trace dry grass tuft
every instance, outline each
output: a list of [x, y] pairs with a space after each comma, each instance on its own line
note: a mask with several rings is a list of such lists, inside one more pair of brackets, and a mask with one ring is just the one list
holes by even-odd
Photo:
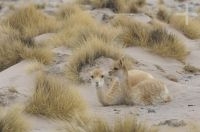
[[182, 43], [174, 34], [170, 33], [167, 32], [163, 25], [157, 22], [155, 22], [151, 25], [139, 22], [136, 21], [127, 17], [119, 17], [114, 20], [113, 19], [112, 25], [121, 27], [123, 30], [122, 34], [120, 34], [118, 38], [126, 47], [133, 46], [138, 46], [150, 48], [152, 52], [156, 53], [159, 55], [166, 57], [171, 57], [179, 60], [183, 60], [187, 54], [185, 47]]
[[114, 59], [119, 59], [123, 54], [121, 48], [120, 48], [115, 45], [114, 45], [107, 43], [104, 41], [95, 37], [84, 42], [83, 46], [80, 46], [82, 47], [76, 49], [73, 54], [70, 58], [66, 71], [67, 78], [68, 78], [73, 81], [81, 81], [79, 77], [79, 73], [83, 65], [90, 63], [91, 63], [96, 59], [99, 57], [103, 56]]
[[26, 70], [28, 73], [32, 73], [36, 71], [39, 71], [40, 72], [44, 70], [45, 68], [44, 64], [43, 64], [39, 62], [34, 60], [35, 61], [31, 61], [31, 63], [27, 66]]
[[[72, 37], [68, 39], [68, 47], [75, 48], [80, 46], [84, 43], [83, 42], [87, 41], [87, 40], [95, 37], [101, 40], [109, 43], [110, 42], [114, 41], [116, 37], [117, 37], [120, 32], [120, 29], [114, 28], [112, 26], [108, 26], [100, 25], [100, 24], [96, 26], [89, 29], [86, 27], [81, 27], [78, 29], [77, 29], [78, 27], [74, 28], [74, 31]], [[101, 27], [100, 29], [98, 28]]]
[[76, 45], [78, 45], [79, 40], [85, 39], [92, 34], [98, 34], [95, 32], [99, 32], [99, 27], [97, 27], [97, 22], [92, 18], [90, 14], [82, 10], [76, 5], [69, 6], [69, 5], [67, 6], [63, 6], [58, 13], [59, 18], [62, 20], [62, 29], [55, 34], [47, 43], [49, 43], [50, 42], [55, 44], [56, 45], [64, 45], [68, 47], [76, 47]]
[[[135, 2], [137, 1], [130, 1], [127, 3], [127, 7], [125, 8], [123, 12], [128, 13], [138, 13], [139, 11], [139, 5], [137, 4], [140, 4]], [[140, 0], [138, 0], [138, 1], [139, 1]]]
[[35, 92], [29, 103], [26, 107], [26, 112], [37, 115], [43, 115], [51, 118], [55, 118], [66, 119], [66, 120], [70, 119], [77, 114], [84, 114], [84, 113], [86, 109], [86, 105], [82, 98], [80, 96], [76, 89], [71, 86], [70, 85], [63, 82], [57, 77], [43, 74], [40, 74], [37, 78]]
[[57, 17], [60, 19], [67, 19], [71, 16], [77, 13], [80, 13], [82, 11], [78, 5], [74, 4], [69, 4], [61, 6], [58, 12], [57, 13]]
[[139, 6], [141, 7], [145, 5], [146, 4], [146, 0], [135, 0], [135, 3]]
[[185, 72], [191, 73], [195, 73], [200, 72], [200, 68], [198, 68], [189, 64], [188, 64], [186, 65], [185, 65], [183, 69], [184, 69]]
[[[96, 24], [96, 22], [88, 12], [80, 9], [80, 7], [76, 5], [71, 5], [73, 6], [67, 5], [69, 6], [62, 6], [64, 7], [59, 10], [61, 11], [58, 11], [58, 15], [60, 12], [60, 16], [64, 16], [60, 18], [63, 18], [64, 22], [63, 28], [69, 28], [67, 29], [74, 27], [78, 25], [88, 26], [92, 26]], [[65, 15], [62, 15], [62, 13], [63, 11], [64, 12], [63, 14]]]
[[1, 27], [0, 25], [0, 71], [5, 69], [10, 66], [11, 66], [16, 63], [21, 59], [20, 54], [19, 54], [23, 46], [21, 42], [18, 39], [18, 32], [11, 28], [12, 27], [2, 25]]
[[112, 23], [114, 26], [118, 26], [122, 28], [123, 28], [123, 32], [120, 36], [119, 34], [119, 40], [121, 40], [126, 47], [133, 46], [145, 46], [147, 44], [148, 38], [150, 27], [149, 25], [143, 23], [130, 19], [127, 17], [123, 16], [119, 16], [119, 17], [115, 19]]
[[150, 47], [151, 48], [153, 52], [165, 57], [171, 57], [180, 60], [184, 60], [186, 55], [187, 55], [187, 52], [185, 47], [182, 43], [174, 34], [170, 33], [169, 33], [162, 27], [157, 26], [152, 29], [149, 34], [148, 47]]
[[110, 23], [111, 23], [112, 26], [117, 27], [122, 27], [130, 25], [130, 24], [132, 21], [130, 18], [124, 15], [118, 15], [112, 19]]
[[69, 7], [67, 5], [66, 9], [67, 15], [64, 15], [67, 17], [62, 17], [63, 23], [63, 28], [58, 32], [49, 40], [50, 42], [55, 44], [56, 45], [64, 45], [71, 48], [75, 48], [83, 44], [81, 43], [92, 37], [97, 37], [102, 39], [107, 42], [110, 41], [114, 40], [115, 38], [118, 34], [120, 30], [107, 25], [103, 25], [99, 23], [97, 23], [97, 21], [91, 17], [91, 15], [86, 12], [81, 10], [79, 7], [75, 6]]
[[19, 36], [18, 32], [16, 30], [9, 26], [2, 25], [1, 27], [0, 25], [0, 71], [5, 69], [19, 62], [20, 60], [25, 59], [31, 59], [36, 60], [44, 64], [49, 64], [53, 59], [53, 54], [50, 49], [49, 49], [46, 47], [33, 47], [27, 46], [22, 42], [21, 41], [18, 36]]
[[163, 6], [161, 6], [158, 11], [157, 14], [156, 14], [158, 19], [167, 23], [169, 23], [171, 15], [170, 11], [165, 7]]
[[34, 5], [36, 9], [45, 9], [46, 5], [45, 3], [38, 3]]
[[0, 131], [3, 132], [27, 132], [29, 131], [29, 127], [27, 123], [21, 113], [19, 109], [15, 108], [11, 110], [10, 110], [3, 115], [2, 116], [3, 112], [1, 110], [0, 117]]
[[119, 119], [115, 119], [114, 124], [114, 125], [109, 124], [106, 120], [100, 118], [94, 117], [88, 121], [86, 121], [80, 120], [68, 123], [66, 128], [67, 132], [157, 132], [157, 130], [150, 128], [149, 129], [146, 125], [138, 123], [138, 121], [133, 118], [127, 117], [129, 118]]
[[24, 59], [36, 60], [41, 63], [44, 64], [50, 64], [53, 60], [53, 51], [52, 53], [51, 49], [43, 47], [42, 48], [40, 47], [32, 47], [30, 48], [26, 46], [25, 47], [24, 45], [23, 50], [21, 54], [21, 57]]
[[199, 21], [195, 19], [189, 18], [188, 25], [186, 23], [185, 17], [181, 16], [173, 16], [170, 20], [170, 24], [178, 30], [182, 31], [183, 33], [183, 34], [192, 39], [199, 39], [200, 37], [200, 21]]
[[21, 40], [27, 42], [28, 40], [28, 42], [34, 37], [41, 34], [49, 32], [54, 32], [58, 27], [57, 23], [54, 18], [51, 17], [44, 14], [40, 11], [36, 9], [34, 5], [32, 5], [30, 6], [18, 9], [9, 16], [7, 18], [4, 22], [4, 23], [9, 25], [10, 26], [14, 29], [18, 31], [19, 31]]
[[21, 60], [21, 57], [19, 53], [20, 53], [21, 48], [23, 48], [21, 43], [16, 41], [17, 42], [3, 41], [3, 43], [0, 39], [0, 71], [1, 71], [15, 64]]

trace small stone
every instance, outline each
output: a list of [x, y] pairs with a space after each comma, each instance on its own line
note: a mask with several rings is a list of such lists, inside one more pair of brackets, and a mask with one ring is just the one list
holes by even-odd
[[166, 72], [165, 71], [161, 66], [155, 64], [154, 66], [159, 70], [162, 72]]
[[157, 112], [153, 109], [148, 109], [148, 113], [155, 113]]
[[137, 113], [136, 116], [137, 116], [141, 115]]
[[196, 105], [190, 104], [188, 104], [188, 107], [194, 106]]
[[169, 74], [165, 76], [167, 77], [166, 78], [172, 81], [177, 82], [178, 82], [178, 79], [175, 75]]
[[115, 109], [112, 110], [115, 111], [119, 111], [121, 110]]

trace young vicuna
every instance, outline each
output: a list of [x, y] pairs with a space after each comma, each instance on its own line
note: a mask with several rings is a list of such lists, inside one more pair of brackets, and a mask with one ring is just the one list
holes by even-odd
[[99, 100], [102, 104], [102, 105], [106, 106], [111, 105], [119, 105], [124, 103], [124, 92], [120, 87], [119, 80], [117, 78], [113, 77], [109, 77], [105, 75], [103, 70], [99, 68], [96, 68], [91, 71], [90, 75], [92, 86], [96, 88], [97, 92], [97, 95]]

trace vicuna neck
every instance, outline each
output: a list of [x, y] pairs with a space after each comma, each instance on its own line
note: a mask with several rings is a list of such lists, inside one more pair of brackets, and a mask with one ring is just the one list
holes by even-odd
[[120, 71], [119, 75], [118, 75], [120, 83], [124, 83], [125, 81], [125, 84], [128, 80], [128, 72], [125, 70], [121, 70], [123, 71]]
[[105, 97], [106, 89], [102, 87], [98, 88], [96, 88], [97, 92], [97, 97], [98, 95], [99, 100], [103, 105], [107, 105], [106, 100], [105, 102]]

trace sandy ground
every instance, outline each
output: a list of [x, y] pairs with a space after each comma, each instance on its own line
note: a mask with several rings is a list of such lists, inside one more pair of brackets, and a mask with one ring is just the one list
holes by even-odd
[[[103, 107], [99, 102], [96, 95], [96, 90], [87, 83], [81, 85], [77, 88], [88, 103], [91, 110], [95, 114], [99, 115], [112, 122], [115, 117], [122, 117], [126, 115], [135, 116], [141, 121], [143, 121], [151, 125], [157, 125], [169, 119], [172, 126], [170, 128], [177, 132], [190, 132], [192, 126], [187, 124], [190, 122], [200, 123], [200, 74], [189, 74], [184, 72], [183, 69], [184, 64], [176, 60], [168, 58], [164, 58], [151, 53], [148, 49], [146, 49], [135, 47], [124, 49], [125, 53], [140, 62], [135, 67], [136, 69], [140, 69], [148, 72], [165, 82], [173, 98], [171, 102], [163, 105], [151, 106], [115, 106]], [[34, 87], [35, 73], [31, 73], [28, 69], [30, 68], [31, 62], [25, 60], [8, 68], [0, 73], [0, 104], [6, 107], [21, 103], [24, 104], [31, 95]], [[168, 31], [176, 34], [183, 41], [190, 53], [186, 59], [186, 63], [199, 67], [200, 67], [200, 40], [190, 40], [180, 33], [168, 25], [166, 25]], [[63, 131], [63, 124], [58, 121], [54, 121], [41, 117], [35, 117], [27, 116], [32, 127], [32, 132], [42, 132], [46, 131], [50, 132], [57, 131]], [[54, 63], [46, 68], [48, 72], [62, 75], [69, 56], [72, 54], [71, 50], [63, 47], [52, 49], [56, 56]], [[101, 20], [103, 14], [107, 13], [110, 17], [115, 14], [106, 9], [103, 10], [99, 9], [91, 11], [91, 13], [97, 20]], [[49, 2], [49, 6], [44, 10], [45, 12], [54, 11], [54, 6], [59, 3], [68, 2], [63, 0], [57, 1], [51, 1], [45, 0], [44, 2]], [[105, 58], [101, 58], [95, 62], [98, 64], [102, 63], [101, 67], [105, 69], [109, 69], [111, 60]], [[143, 14], [135, 15], [130, 16], [144, 22], [150, 21], [151, 19]], [[183, 9], [180, 5], [172, 4], [171, 0], [164, 0], [169, 7], [179, 10]], [[162, 125], [161, 132], [165, 132], [169, 131], [169, 125]], [[156, 0], [148, 0], [147, 2], [151, 7], [155, 7]], [[172, 76], [177, 79], [177, 82], [169, 80], [166, 76]], [[50, 36], [46, 35], [37, 37], [37, 41]], [[4, 8], [1, 12], [0, 16], [2, 16], [9, 10]], [[192, 6], [193, 6], [199, 2], [194, 0]], [[8, 0], [7, 4], [14, 2]], [[33, 2], [41, 2], [37, 0]], [[12, 89], [16, 90], [14, 93]]]

